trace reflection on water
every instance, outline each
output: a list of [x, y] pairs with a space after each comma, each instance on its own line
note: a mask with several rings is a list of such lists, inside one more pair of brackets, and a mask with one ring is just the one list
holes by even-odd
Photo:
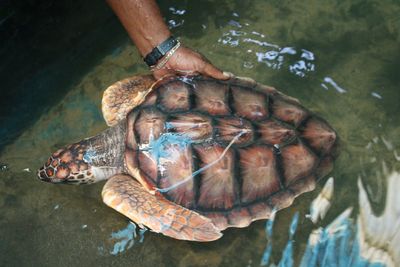
[[301, 266], [365, 266], [366, 260], [361, 259], [359, 255], [359, 246], [353, 232], [351, 219], [349, 219], [352, 209], [353, 208], [348, 208], [326, 227], [313, 230], [309, 237], [307, 247], [301, 262]]
[[293, 238], [295, 233], [296, 232], [299, 219], [299, 214], [297, 211], [294, 216], [290, 225], [289, 232], [289, 239], [285, 248], [282, 253], [282, 255], [284, 255], [279, 263], [279, 266], [293, 266], [294, 261], [293, 258], [293, 248], [294, 242]]
[[362, 184], [361, 178], [358, 180], [360, 213], [357, 221], [357, 225], [362, 256], [372, 262], [378, 262], [388, 266], [400, 266], [400, 220], [400, 196], [397, 191], [400, 187], [400, 173], [394, 172], [390, 174], [384, 169], [385, 176], [387, 177], [387, 189], [385, 205], [383, 213], [378, 216], [375, 215], [368, 200], [368, 195]]
[[143, 243], [145, 235], [145, 233], [149, 230], [143, 226], [141, 226], [138, 228], [136, 224], [130, 221], [125, 228], [112, 232], [107, 242], [102, 242], [103, 244], [97, 247], [98, 254], [104, 256], [109, 255], [113, 255], [115, 256], [125, 252], [130, 249], [135, 245]]
[[330, 176], [319, 194], [312, 202], [310, 206], [310, 214], [305, 215], [308, 218], [315, 224], [321, 219], [322, 220], [324, 219], [328, 211], [331, 206], [334, 190], [334, 178]]
[[330, 85], [338, 92], [342, 94], [347, 92], [347, 90], [339, 86], [333, 79], [329, 77], [325, 77], [324, 79], [324, 83], [321, 83], [321, 85], [324, 89], [329, 90], [329, 88], [326, 84], [326, 83]]
[[0, 163], [0, 171], [6, 171], [8, 168], [8, 164], [2, 163]]
[[136, 226], [134, 223], [130, 222], [131, 223], [128, 223], [127, 227], [111, 234], [111, 239], [115, 240], [119, 240], [114, 244], [114, 246], [111, 252], [109, 252], [113, 255], [116, 255], [126, 250], [126, 249], [130, 249], [134, 244], [134, 240], [137, 236], [136, 231]]
[[[227, 47], [233, 47], [231, 48], [241, 47], [237, 50], [238, 54], [245, 54], [246, 59], [250, 55], [259, 63], [265, 64], [266, 66], [275, 70], [279, 70], [285, 68], [291, 73], [300, 77], [305, 77], [307, 73], [315, 71], [315, 57], [314, 53], [305, 49], [297, 49], [293, 47], [281, 47], [277, 44], [269, 43], [266, 39], [266, 34], [251, 30], [252, 26], [248, 23], [241, 24], [237, 21], [232, 19], [227, 24], [233, 28], [221, 34], [223, 35], [218, 40], [218, 42]], [[254, 65], [251, 58], [243, 63], [243, 67], [251, 69]], [[232, 17], [240, 17], [235, 12]]]
[[[0, 266], [231, 266], [259, 266], [262, 257], [266, 265], [293, 262], [294, 267], [305, 261], [321, 262], [326, 255], [326, 261], [342, 255], [349, 257], [360, 228], [355, 221], [360, 213], [358, 179], [361, 179], [372, 210], [381, 217], [385, 207], [388, 184], [382, 165], [389, 169], [400, 169], [400, 105], [399, 53], [400, 29], [399, 18], [400, 4], [393, 1], [308, 1], [302, 2], [286, 1], [162, 1], [163, 12], [172, 29], [184, 44], [199, 50], [220, 68], [277, 87], [285, 93], [298, 98], [304, 105], [320, 115], [332, 124], [342, 141], [341, 152], [331, 176], [335, 177], [335, 189], [329, 210], [324, 219], [314, 225], [306, 217], [311, 203], [318, 195], [326, 180], [319, 182], [320, 188], [297, 199], [291, 207], [276, 214], [275, 220], [254, 223], [246, 229], [228, 229], [221, 240], [207, 244], [191, 244], [174, 240], [149, 232], [140, 244], [140, 233], [132, 240], [132, 229], [125, 219], [103, 205], [100, 194], [103, 184], [76, 187], [46, 185], [37, 181], [35, 174], [24, 169], [34, 170], [47, 159], [48, 154], [62, 146], [92, 135], [106, 128], [100, 113], [100, 102], [103, 89], [118, 80], [147, 70], [135, 50], [126, 39], [109, 52], [107, 56], [101, 57], [81, 79], [75, 81], [64, 98], [52, 100], [52, 104], [29, 100], [21, 94], [17, 96], [24, 105], [40, 105], [46, 110], [14, 143], [4, 148], [0, 155]], [[352, 215], [342, 221], [334, 235], [326, 233], [329, 223], [350, 206], [354, 207]], [[311, 233], [320, 226], [324, 233], [317, 236], [320, 241], [313, 249], [321, 252], [313, 254], [308, 241]], [[295, 212], [299, 214], [297, 230], [293, 235], [288, 232]], [[392, 229], [399, 229], [398, 219], [383, 216]], [[124, 228], [130, 228], [122, 238], [110, 238]], [[61, 83], [46, 90], [63, 90]], [[326, 254], [330, 247], [336, 247], [335, 254]], [[42, 86], [47, 87], [47, 77], [43, 77]], [[62, 66], [54, 70], [63, 73]], [[110, 252], [122, 251], [115, 256]], [[306, 258], [306, 254], [317, 258]]]
[[[251, 70], [254, 66], [253, 60], [255, 60], [259, 63], [261, 63], [274, 70], [284, 70], [299, 77], [303, 78], [316, 71], [316, 57], [313, 52], [303, 48], [297, 48], [290, 46], [286, 46], [282, 47], [276, 44], [268, 42], [265, 34], [252, 30], [251, 31], [252, 25], [248, 23], [242, 24], [232, 19], [227, 23], [232, 29], [222, 33], [222, 37], [218, 38], [219, 43], [228, 48], [233, 48], [240, 47], [240, 49], [235, 49], [235, 53], [246, 58], [246, 59], [243, 63], [243, 67]], [[340, 86], [330, 77], [324, 77], [320, 84], [326, 91], [331, 87], [339, 93], [342, 94], [347, 92], [347, 90]], [[373, 91], [372, 95], [379, 98], [379, 94]], [[232, 17], [240, 17], [235, 12]]]
[[168, 11], [169, 10], [171, 17], [167, 22], [170, 29], [176, 28], [181, 26], [183, 25], [185, 21], [182, 17], [186, 12], [186, 10], [182, 9], [178, 9], [173, 7], [169, 7]]
[[[352, 212], [353, 208], [349, 207], [330, 223], [326, 227], [314, 229], [309, 236], [306, 248], [300, 264], [301, 267], [326, 266], [353, 266], [362, 267], [371, 266], [375, 267], [386, 266], [400, 266], [400, 209], [398, 205], [400, 200], [397, 191], [400, 186], [400, 174], [395, 172], [390, 175], [386, 174], [388, 181], [386, 203], [383, 214], [379, 216], [375, 216], [372, 210], [365, 190], [360, 179], [358, 180], [359, 194], [359, 201], [360, 211], [356, 222], [350, 217]], [[296, 231], [299, 219], [298, 211], [293, 217], [289, 230], [289, 240], [285, 248], [282, 253], [282, 258], [277, 266], [293, 266], [293, 237]], [[266, 223], [266, 231], [268, 243], [260, 263], [261, 266], [267, 266], [270, 262], [270, 257], [272, 249], [271, 240], [274, 217], [271, 220]], [[272, 262], [269, 266], [275, 266]]]
[[267, 220], [265, 226], [265, 230], [267, 241], [267, 246], [264, 251], [263, 256], [260, 263], [262, 266], [266, 266], [269, 263], [272, 251], [272, 239], [274, 220], [275, 222], [276, 211], [273, 211], [269, 220]]

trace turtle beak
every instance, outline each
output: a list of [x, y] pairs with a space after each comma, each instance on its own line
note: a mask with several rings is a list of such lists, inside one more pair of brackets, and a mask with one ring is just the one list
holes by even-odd
[[[57, 175], [57, 173], [60, 174], [57, 167], [49, 166], [44, 165], [44, 166], [40, 168], [37, 172], [38, 178], [42, 181], [52, 183], [68, 183], [68, 178], [70, 177], [60, 178], [56, 177], [61, 175]], [[63, 172], [65, 172], [65, 170], [60, 171]]]
[[42, 181], [47, 182], [51, 182], [51, 179], [47, 176], [46, 171], [44, 166], [37, 171], [38, 178]]
[[68, 182], [71, 177], [71, 168], [66, 164], [61, 162], [59, 157], [56, 157], [54, 153], [38, 171], [37, 174], [39, 179], [42, 181], [52, 183], [68, 183]]

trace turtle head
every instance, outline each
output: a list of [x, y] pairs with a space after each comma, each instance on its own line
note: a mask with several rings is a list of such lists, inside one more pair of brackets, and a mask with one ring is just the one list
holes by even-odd
[[44, 165], [38, 171], [38, 176], [40, 180], [52, 183], [75, 184], [84, 184], [93, 183], [97, 180], [94, 174], [90, 159], [88, 156], [88, 151], [84, 141], [60, 149], [52, 154]]
[[75, 184], [88, 184], [107, 179], [114, 175], [124, 171], [125, 131], [125, 122], [109, 128], [97, 135], [89, 138], [84, 139], [79, 142], [69, 145], [59, 150], [52, 154], [44, 165], [38, 171], [38, 177], [43, 181], [52, 183]]

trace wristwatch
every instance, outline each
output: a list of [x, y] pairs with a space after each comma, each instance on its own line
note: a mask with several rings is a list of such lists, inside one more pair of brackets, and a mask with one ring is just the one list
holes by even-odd
[[174, 47], [178, 44], [178, 40], [175, 37], [171, 36], [168, 38], [157, 46], [158, 47], [152, 48], [154, 49], [143, 58], [143, 59], [148, 66], [151, 67], [153, 66], [165, 55]]

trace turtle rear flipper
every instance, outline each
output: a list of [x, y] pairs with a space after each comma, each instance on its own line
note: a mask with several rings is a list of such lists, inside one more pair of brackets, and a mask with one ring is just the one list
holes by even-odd
[[144, 102], [145, 98], [152, 90], [152, 86], [155, 82], [154, 78], [150, 75], [141, 75], [139, 76], [135, 76], [119, 81], [112, 85], [107, 88], [104, 92], [102, 100], [102, 110], [103, 116], [108, 126], [113, 126], [126, 117], [127, 113], [137, 106]]
[[126, 175], [115, 175], [105, 184], [102, 193], [104, 203], [126, 216], [135, 222], [149, 227], [152, 231], [166, 235], [177, 239], [193, 241], [211, 241], [219, 239], [222, 235], [219, 229], [212, 223], [211, 219], [205, 217], [195, 212], [185, 208], [170, 201], [159, 195], [152, 195], [130, 176]]

